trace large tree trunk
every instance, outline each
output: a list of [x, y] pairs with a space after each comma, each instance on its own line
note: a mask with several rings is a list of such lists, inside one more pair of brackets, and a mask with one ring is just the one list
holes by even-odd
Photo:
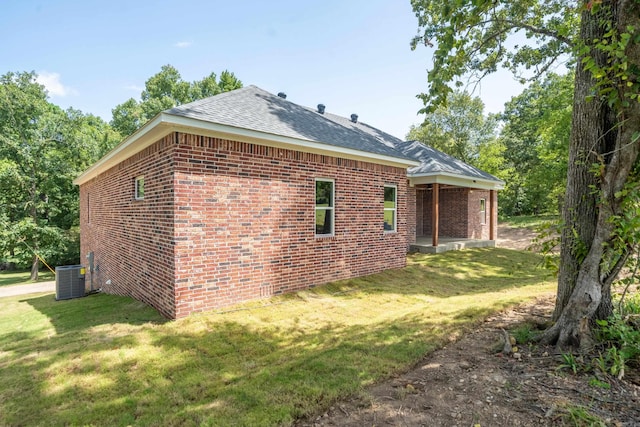
[[[611, 216], [621, 214], [622, 201], [618, 194], [623, 188], [638, 157], [640, 141], [633, 139], [634, 134], [640, 127], [640, 101], [614, 104], [615, 112], [603, 101], [587, 101], [586, 95], [593, 93], [595, 83], [579, 61], [576, 73], [576, 91], [574, 106], [567, 191], [563, 216], [567, 226], [562, 235], [561, 261], [556, 308], [554, 315], [556, 322], [543, 336], [543, 343], [554, 343], [561, 348], [572, 346], [587, 350], [592, 344], [591, 329], [594, 319], [608, 316], [611, 312], [611, 284], [624, 264], [630, 247], [618, 253], [612, 252], [611, 241], [615, 231]], [[640, 28], [640, 6], [633, 2], [604, 1], [600, 13], [592, 13], [588, 9], [582, 14], [581, 37], [588, 44], [607, 30], [602, 20], [613, 20], [613, 24], [621, 33], [630, 25]], [[640, 44], [631, 42], [625, 51], [629, 63], [640, 66]], [[609, 58], [591, 53], [597, 63], [606, 66]], [[621, 82], [617, 87], [622, 100], [627, 90], [625, 82]], [[600, 167], [599, 172], [594, 173], [592, 166], [596, 162]], [[631, 76], [634, 82], [640, 76]], [[597, 194], [592, 188], [600, 189]]]
[[[580, 58], [576, 71], [569, 153], [569, 164], [563, 214], [564, 225], [561, 238], [560, 268], [558, 277], [557, 300], [552, 320], [557, 320], [566, 306], [575, 287], [581, 263], [589, 250], [596, 231], [597, 209], [597, 194], [591, 189], [599, 185], [598, 178], [591, 170], [591, 165], [597, 162], [597, 153], [602, 153], [603, 136], [608, 128], [602, 117], [608, 117], [606, 104], [600, 101], [587, 102], [587, 97], [591, 95], [596, 82], [589, 71], [583, 69]], [[605, 31], [598, 24], [598, 16], [584, 10], [582, 14], [580, 39], [587, 41], [600, 38]], [[594, 59], [602, 65], [607, 60], [600, 55]]]

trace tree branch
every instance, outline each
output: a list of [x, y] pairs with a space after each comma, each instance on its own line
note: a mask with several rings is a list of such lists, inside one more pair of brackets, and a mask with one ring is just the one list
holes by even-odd
[[573, 41], [566, 37], [561, 35], [554, 31], [544, 28], [536, 27], [532, 25], [524, 23], [516, 22], [510, 20], [506, 20], [503, 22], [507, 23], [513, 27], [525, 29], [530, 31], [533, 33], [542, 35], [554, 38], [570, 47], [574, 47]]

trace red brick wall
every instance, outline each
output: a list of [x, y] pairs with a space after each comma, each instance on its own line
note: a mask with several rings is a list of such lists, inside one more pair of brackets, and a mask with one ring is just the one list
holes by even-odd
[[[87, 265], [86, 256], [90, 251], [94, 252], [93, 288], [100, 288], [109, 293], [131, 296], [155, 307], [165, 316], [174, 317], [174, 235], [173, 214], [174, 207], [172, 161], [174, 148], [172, 136], [168, 136], [80, 187], [81, 260]], [[134, 180], [138, 175], [145, 175], [145, 200], [134, 200]], [[88, 273], [87, 280], [92, 277]]]
[[[340, 279], [355, 277], [404, 266], [407, 246], [407, 182], [405, 169], [212, 138], [175, 133], [81, 187], [82, 254], [94, 250], [99, 271], [95, 274], [98, 285], [108, 292], [129, 295], [148, 303], [168, 317], [181, 317], [193, 312], [216, 308], [243, 301], [306, 288]], [[315, 178], [335, 179], [335, 237], [315, 238]], [[384, 233], [383, 228], [384, 184], [397, 184], [397, 233]], [[133, 201], [134, 178], [142, 173], [145, 177], [145, 197], [143, 201]]]
[[[474, 189], [469, 192], [468, 199], [469, 222], [468, 223], [469, 237], [475, 239], [482, 239], [489, 240], [490, 209], [490, 194], [489, 190], [480, 190]], [[481, 221], [481, 212], [480, 214], [481, 199], [485, 199], [485, 210], [484, 221]], [[497, 228], [497, 218], [494, 218], [494, 224]]]
[[[407, 244], [407, 182], [405, 169], [223, 140], [181, 134], [175, 158], [176, 236], [176, 314], [179, 318], [192, 312], [220, 307], [246, 300], [302, 289], [336, 280], [365, 275], [405, 265]], [[335, 179], [335, 237], [315, 238], [315, 178]], [[396, 184], [398, 189], [398, 233], [383, 232], [384, 184]]]

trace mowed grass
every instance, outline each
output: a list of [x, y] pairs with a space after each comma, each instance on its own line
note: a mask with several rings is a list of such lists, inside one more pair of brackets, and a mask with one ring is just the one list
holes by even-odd
[[[0, 271], [0, 286], [19, 285], [24, 284], [35, 283], [30, 280], [30, 271], [21, 270], [23, 271]], [[37, 282], [53, 281], [55, 279], [55, 275], [48, 270], [44, 270], [39, 272], [39, 276]]]
[[540, 215], [528, 215], [508, 217], [505, 218], [500, 221], [501, 222], [512, 227], [524, 227], [532, 229], [536, 229], [548, 224], [556, 222], [559, 220], [559, 216], [551, 214], [542, 214]]
[[536, 254], [499, 249], [478, 249], [434, 255], [409, 255], [408, 267], [354, 280], [343, 281], [305, 291], [166, 322], [152, 309], [129, 298], [103, 294], [56, 302], [51, 294], [0, 298], [0, 425], [212, 425], [255, 426], [290, 425], [295, 419], [322, 411], [338, 399], [363, 392], [365, 387], [411, 367], [423, 356], [463, 333], [490, 313], [554, 290], [553, 280], [537, 266], [540, 260]]

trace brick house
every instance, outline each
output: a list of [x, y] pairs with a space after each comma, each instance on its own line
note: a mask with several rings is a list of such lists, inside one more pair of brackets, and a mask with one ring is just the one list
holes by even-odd
[[[312, 110], [252, 86], [163, 111], [75, 180], [80, 189], [81, 253], [87, 257], [87, 284], [110, 293], [129, 295], [153, 306], [166, 316], [174, 319], [196, 312], [404, 266], [408, 247], [424, 234], [433, 234], [426, 217], [446, 217], [434, 229], [456, 236], [495, 240], [496, 194], [502, 183], [494, 177], [422, 145], [406, 143], [358, 121], [354, 114], [351, 120], [324, 112], [324, 105]], [[480, 220], [480, 203], [485, 203], [485, 224]], [[440, 163], [428, 165], [435, 154]]]

